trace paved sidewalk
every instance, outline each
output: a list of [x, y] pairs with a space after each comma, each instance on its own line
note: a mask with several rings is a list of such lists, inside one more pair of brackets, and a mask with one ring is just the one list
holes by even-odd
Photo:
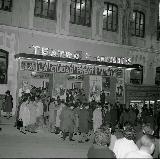
[[10, 119], [8, 120], [4, 118], [2, 121], [2, 125], [0, 125], [1, 128], [2, 126], [2, 130], [0, 133], [0, 158], [86, 158], [86, 156], [88, 149], [91, 144], [90, 142], [88, 143], [79, 143], [76, 141], [70, 142], [67, 138], [64, 142], [60, 137], [60, 136], [50, 133], [46, 130], [43, 131], [35, 134], [30, 133], [24, 134], [19, 132], [14, 126], [14, 119]]

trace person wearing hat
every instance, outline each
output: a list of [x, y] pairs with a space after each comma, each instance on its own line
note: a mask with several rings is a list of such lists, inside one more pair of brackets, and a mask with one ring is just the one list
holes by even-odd
[[11, 116], [11, 114], [13, 106], [13, 99], [12, 95], [11, 95], [9, 90], [8, 90], [4, 93], [6, 94], [5, 97], [4, 112], [6, 112], [7, 118], [8, 120]]
[[93, 145], [89, 148], [87, 155], [88, 158], [116, 158], [114, 152], [109, 149], [108, 147], [110, 144], [111, 137], [111, 133], [109, 127], [105, 126], [102, 126], [96, 130], [94, 136], [94, 141]]
[[138, 151], [139, 149], [135, 143], [134, 144], [135, 133], [134, 129], [128, 124], [124, 126], [124, 131], [123, 129], [124, 137], [120, 139], [119, 139], [116, 141], [114, 146], [113, 150], [114, 154], [115, 152], [116, 158], [125, 158], [125, 156], [129, 153], [134, 151]]

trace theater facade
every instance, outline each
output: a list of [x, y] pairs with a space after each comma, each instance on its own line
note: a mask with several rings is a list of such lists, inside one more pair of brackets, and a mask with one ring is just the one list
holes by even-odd
[[[140, 81], [143, 83], [147, 83], [148, 71], [146, 70], [148, 63], [148, 58], [150, 58], [146, 50], [137, 50], [137, 48], [99, 41], [69, 36], [55, 34], [32, 30], [13, 27], [6, 26], [0, 28], [1, 45], [0, 46], [1, 52], [7, 52], [7, 59], [8, 63], [6, 75], [7, 75], [6, 83], [0, 84], [1, 92], [2, 96], [6, 90], [10, 89], [14, 99], [14, 111], [15, 111], [18, 98], [21, 90], [25, 91], [30, 90], [33, 86], [47, 89], [48, 95], [55, 97], [59, 95], [62, 99], [65, 98], [65, 93], [67, 89], [75, 89], [73, 88], [83, 89], [87, 97], [87, 101], [91, 101], [93, 98], [98, 101], [100, 100], [100, 92], [104, 89], [106, 96], [106, 101], [110, 102], [114, 104], [117, 101], [123, 104], [129, 104], [132, 99], [125, 93], [134, 85], [130, 83], [132, 70], [138, 70], [141, 74], [136, 76], [135, 81]], [[130, 88], [126, 86], [130, 84]]]

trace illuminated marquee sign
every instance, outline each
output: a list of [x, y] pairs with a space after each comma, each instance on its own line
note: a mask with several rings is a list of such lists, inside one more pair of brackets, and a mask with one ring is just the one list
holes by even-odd
[[72, 53], [68, 51], [58, 50], [44, 47], [36, 46], [32, 45], [32, 46], [34, 49], [34, 54], [37, 55], [49, 56], [56, 57], [66, 58], [75, 59], [81, 59], [81, 52], [76, 51], [75, 53]]
[[34, 54], [37, 55], [50, 56], [55, 57], [66, 58], [80, 60], [82, 59], [82, 57], [86, 59], [90, 58], [89, 59], [91, 60], [94, 59], [94, 62], [96, 60], [100, 62], [114, 63], [117, 64], [124, 64], [128, 65], [132, 64], [131, 59], [132, 58], [126, 57], [103, 57], [105, 56], [91, 57], [88, 53], [84, 53], [84, 55], [82, 55], [82, 51], [77, 51], [74, 53], [72, 53], [68, 51], [58, 50], [45, 47], [43, 47], [32, 45], [32, 46], [34, 49]]
[[111, 63], [121, 64], [125, 64], [129, 65], [132, 64], [131, 59], [132, 58], [126, 57], [110, 57], [98, 56], [97, 59], [97, 61]]

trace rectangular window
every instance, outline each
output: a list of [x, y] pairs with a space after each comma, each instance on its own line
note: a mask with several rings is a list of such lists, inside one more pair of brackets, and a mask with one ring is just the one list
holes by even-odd
[[8, 65], [8, 52], [5, 51], [0, 49], [0, 84], [7, 84], [7, 79]]
[[57, 0], [36, 0], [35, 3], [35, 8], [34, 15], [38, 17], [52, 19], [52, 20], [56, 20], [56, 8]]
[[132, 20], [133, 21], [132, 24], [131, 28], [132, 30], [131, 31], [133, 36], [142, 37], [144, 37], [145, 31], [145, 17], [144, 13], [143, 13], [139, 11], [133, 11], [133, 15]]
[[11, 12], [12, 4], [12, 0], [0, 0], [0, 10], [8, 11]]
[[104, 3], [103, 19], [103, 29], [109, 31], [116, 32], [118, 28], [118, 9], [117, 5], [116, 5], [109, 3]]
[[143, 69], [134, 69], [136, 70], [131, 70], [130, 75], [130, 83], [135, 84], [142, 84], [143, 80]]
[[71, 23], [81, 25], [90, 27], [91, 25], [91, 15], [92, 5], [92, 1], [90, 0], [71, 0], [70, 11], [70, 21]]
[[158, 14], [157, 27], [157, 40], [160, 40], [160, 0], [159, 3], [158, 10]]

